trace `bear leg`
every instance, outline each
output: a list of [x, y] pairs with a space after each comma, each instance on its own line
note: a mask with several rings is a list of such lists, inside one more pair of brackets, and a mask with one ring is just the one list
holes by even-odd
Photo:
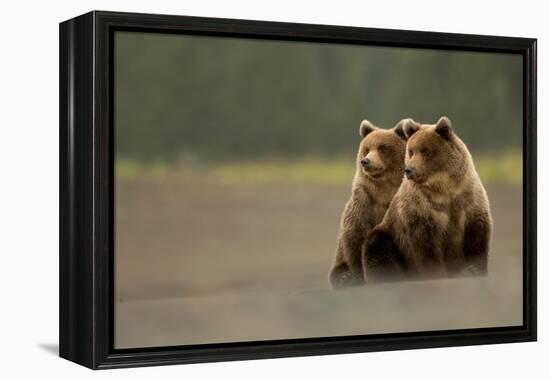
[[488, 216], [478, 216], [467, 222], [465, 227], [464, 240], [464, 254], [466, 262], [466, 269], [469, 274], [474, 275], [488, 275], [488, 264], [489, 246], [491, 231], [491, 223]]
[[364, 276], [365, 282], [384, 282], [404, 280], [406, 276], [406, 263], [402, 254], [392, 238], [391, 234], [381, 229], [374, 228], [369, 235], [366, 242], [363, 247], [362, 255]]

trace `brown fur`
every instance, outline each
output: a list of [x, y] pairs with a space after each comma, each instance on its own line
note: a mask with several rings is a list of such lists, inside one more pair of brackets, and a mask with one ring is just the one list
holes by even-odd
[[[357, 155], [355, 176], [353, 180], [351, 197], [347, 203], [343, 212], [340, 224], [335, 260], [329, 273], [329, 282], [333, 288], [338, 288], [363, 284], [363, 273], [361, 259], [361, 251], [365, 238], [372, 228], [381, 221], [402, 179], [404, 165], [403, 160], [405, 153], [406, 138], [400, 123], [390, 130], [379, 129], [366, 120], [361, 123], [360, 134], [362, 138]], [[370, 162], [365, 168], [361, 161], [366, 159]]]
[[487, 274], [489, 247], [492, 229], [492, 221], [488, 198], [474, 166], [472, 158], [466, 146], [453, 131], [450, 121], [443, 116], [436, 125], [421, 125], [409, 119], [403, 127], [408, 138], [405, 165], [406, 176], [394, 197], [382, 222], [371, 231], [363, 250], [363, 268], [366, 281], [376, 281], [453, 276], [463, 274]]

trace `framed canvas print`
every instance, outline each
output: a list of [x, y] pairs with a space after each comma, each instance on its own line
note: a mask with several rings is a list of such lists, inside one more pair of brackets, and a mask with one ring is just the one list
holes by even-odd
[[104, 368], [530, 341], [536, 339], [536, 43], [535, 39], [93, 11], [60, 24], [60, 356], [94, 369]]

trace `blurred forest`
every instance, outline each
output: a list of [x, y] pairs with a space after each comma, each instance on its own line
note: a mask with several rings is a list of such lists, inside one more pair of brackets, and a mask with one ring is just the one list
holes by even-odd
[[359, 122], [365, 118], [387, 129], [404, 117], [412, 117], [420, 122], [433, 123], [443, 114], [450, 117], [458, 133], [472, 150], [485, 152], [520, 151], [522, 142], [522, 59], [519, 55], [328, 44], [122, 32], [116, 32], [115, 99], [117, 159], [128, 162], [169, 164], [177, 162], [205, 163], [283, 159], [353, 157], [357, 148]]

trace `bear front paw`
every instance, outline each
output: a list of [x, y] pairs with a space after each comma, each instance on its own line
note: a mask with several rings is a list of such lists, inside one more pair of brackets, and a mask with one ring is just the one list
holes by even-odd
[[358, 278], [351, 271], [347, 270], [345, 271], [341, 271], [337, 273], [332, 273], [330, 278], [331, 282], [331, 286], [336, 289], [359, 286], [363, 284], [363, 280]]

